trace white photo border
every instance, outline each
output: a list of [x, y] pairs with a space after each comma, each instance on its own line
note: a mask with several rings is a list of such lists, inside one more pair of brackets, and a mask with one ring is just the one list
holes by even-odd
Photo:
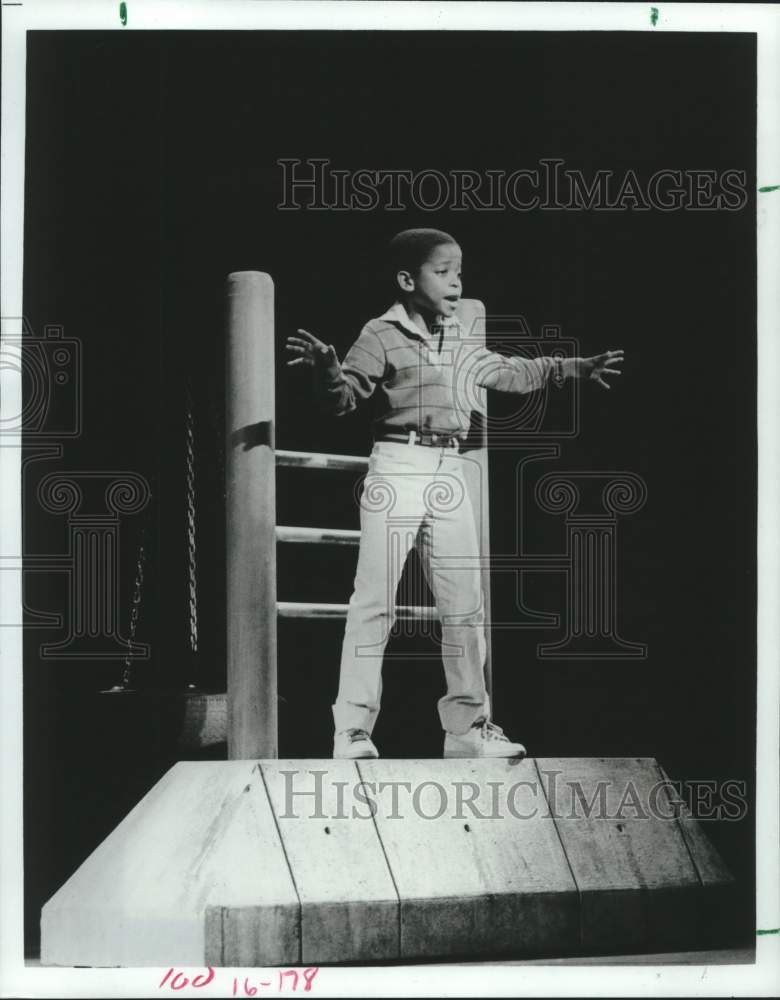
[[[756, 802], [757, 932], [755, 965], [711, 966], [554, 966], [475, 963], [359, 968], [329, 967], [320, 971], [315, 991], [322, 996], [512, 996], [775, 995], [780, 976], [780, 740], [780, 281], [780, 15], [773, 4], [558, 3], [286, 2], [271, 0], [113, 0], [2, 0], [2, 153], [0, 309], [3, 337], [20, 337], [22, 325], [26, 32], [37, 30], [351, 30], [745, 32], [757, 35], [758, 528], [758, 682]], [[163, 969], [108, 970], [26, 967], [23, 958], [22, 773], [22, 629], [5, 628], [0, 636], [3, 683], [0, 715], [0, 996], [79, 997], [156, 997]], [[0, 452], [0, 513], [3, 561], [21, 558], [21, 439], [5, 434]], [[22, 620], [21, 570], [0, 571], [0, 621]], [[17, 370], [0, 370], [0, 417], [21, 412], [21, 375]], [[209, 989], [208, 996], [230, 995]]]

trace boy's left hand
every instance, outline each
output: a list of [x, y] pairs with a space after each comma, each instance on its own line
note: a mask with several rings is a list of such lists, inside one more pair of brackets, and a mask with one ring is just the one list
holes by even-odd
[[578, 374], [579, 378], [586, 378], [594, 381], [606, 389], [610, 389], [610, 385], [603, 379], [601, 375], [620, 375], [621, 371], [613, 366], [622, 364], [624, 357], [624, 350], [609, 351], [589, 358], [578, 359], [580, 363]]

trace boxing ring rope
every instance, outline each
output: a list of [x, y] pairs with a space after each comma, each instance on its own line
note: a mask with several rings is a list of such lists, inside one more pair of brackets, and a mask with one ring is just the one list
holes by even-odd
[[[285, 602], [277, 602], [278, 616], [288, 618], [345, 619], [347, 615], [348, 604], [332, 604]], [[431, 606], [396, 606], [397, 617], [401, 620], [430, 620], [437, 618], [436, 609]]]
[[359, 545], [361, 531], [348, 529], [331, 529], [285, 526], [276, 526], [276, 541], [291, 543], [311, 543], [328, 544]]
[[363, 457], [316, 453], [301, 452], [278, 450], [275, 454], [277, 466], [298, 467], [316, 469], [327, 469], [345, 471], [367, 471], [368, 459]]

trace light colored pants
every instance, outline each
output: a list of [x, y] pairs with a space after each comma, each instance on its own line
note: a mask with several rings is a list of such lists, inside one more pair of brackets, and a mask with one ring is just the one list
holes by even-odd
[[[491, 717], [484, 677], [486, 649], [477, 528], [463, 473], [468, 460], [452, 448], [409, 445], [399, 442], [377, 442], [372, 450], [360, 505], [361, 539], [353, 593], [349, 603], [341, 660], [339, 689], [333, 711], [336, 731], [357, 727], [371, 733], [380, 707], [383, 656], [396, 616], [396, 591], [409, 551], [416, 545], [441, 623], [442, 654], [447, 690], [437, 704], [443, 729], [454, 734], [465, 734], [474, 723]], [[410, 664], [398, 665], [398, 669], [409, 671], [410, 690], [413, 684]]]

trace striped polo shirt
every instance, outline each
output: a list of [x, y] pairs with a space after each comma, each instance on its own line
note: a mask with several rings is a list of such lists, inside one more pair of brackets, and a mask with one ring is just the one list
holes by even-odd
[[397, 302], [381, 316], [367, 323], [341, 363], [337, 363], [325, 370], [320, 387], [325, 397], [327, 408], [339, 416], [353, 411], [359, 402], [373, 396], [376, 404], [373, 426], [375, 441], [388, 434], [407, 433], [411, 430], [467, 436], [472, 411], [480, 409], [479, 390], [484, 387], [514, 393], [527, 393], [543, 387], [551, 375], [554, 363], [550, 357], [531, 359], [506, 356], [489, 350], [479, 340], [462, 329], [457, 317], [438, 317], [432, 334], [412, 323], [402, 302]]

